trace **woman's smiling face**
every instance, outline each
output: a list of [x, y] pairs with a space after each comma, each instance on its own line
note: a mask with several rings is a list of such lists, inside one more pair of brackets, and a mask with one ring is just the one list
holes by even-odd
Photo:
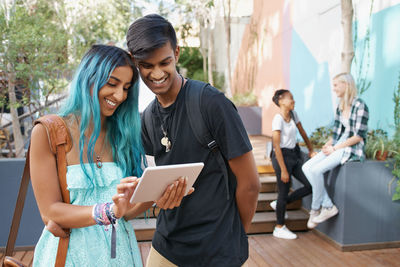
[[282, 107], [286, 108], [288, 110], [294, 110], [295, 102], [292, 94], [293, 93], [287, 92], [283, 94], [279, 100], [279, 106]]
[[113, 72], [111, 73], [110, 78], [104, 86], [99, 90], [98, 95], [100, 110], [102, 118], [108, 117], [113, 115], [118, 106], [126, 100], [128, 95], [128, 91], [131, 86], [133, 75], [133, 71], [131, 67], [127, 65], [128, 66], [122, 66], [115, 68]]
[[336, 94], [338, 98], [342, 98], [344, 96], [346, 89], [346, 83], [342, 81], [337, 80], [339, 79], [334, 79], [333, 82], [333, 90]]

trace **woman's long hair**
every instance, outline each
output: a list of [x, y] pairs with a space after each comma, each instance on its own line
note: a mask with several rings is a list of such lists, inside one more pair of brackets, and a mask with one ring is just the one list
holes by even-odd
[[[79, 138], [80, 164], [86, 176], [90, 179], [90, 176], [84, 165], [83, 156], [84, 147], [87, 145], [87, 158], [89, 163], [93, 163], [94, 150], [95, 144], [99, 136], [101, 127], [100, 110], [98, 95], [99, 90], [106, 84], [115, 68], [123, 66], [131, 66], [133, 73], [131, 85], [128, 91], [127, 99], [117, 108], [112, 116], [108, 117], [106, 121], [107, 125], [106, 137], [111, 146], [113, 158], [122, 170], [125, 176], [130, 176], [134, 175], [140, 177], [142, 173], [142, 162], [144, 162], [144, 152], [141, 141], [140, 135], [141, 130], [140, 115], [138, 109], [138, 97], [139, 93], [138, 78], [138, 73], [128, 53], [122, 49], [114, 46], [98, 45], [94, 45], [84, 56], [76, 72], [70, 87], [70, 94], [60, 112], [61, 116], [75, 115], [80, 118], [79, 131]], [[94, 127], [91, 136], [86, 141], [85, 131], [90, 127]], [[94, 164], [90, 164], [93, 175], [94, 173]]]
[[347, 73], [340, 73], [333, 78], [333, 80], [336, 80], [342, 82], [346, 84], [346, 87], [345, 92], [343, 98], [340, 99], [339, 106], [339, 108], [342, 112], [346, 106], [351, 106], [352, 102], [357, 95], [357, 88], [354, 80], [351, 74]]

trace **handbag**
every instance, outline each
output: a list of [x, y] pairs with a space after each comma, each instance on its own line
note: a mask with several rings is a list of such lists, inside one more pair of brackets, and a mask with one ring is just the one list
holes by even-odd
[[[60, 186], [62, 194], [63, 202], [70, 203], [69, 192], [67, 189], [66, 176], [67, 165], [66, 158], [66, 154], [72, 149], [72, 139], [68, 131], [68, 129], [63, 119], [57, 115], [51, 114], [37, 119], [34, 123], [34, 125], [41, 123], [45, 127], [48, 135], [50, 147], [56, 157], [57, 163], [57, 169]], [[3, 262], [3, 267], [25, 267], [25, 265], [18, 260], [12, 257], [13, 252], [17, 236], [29, 182], [30, 176], [30, 145], [26, 156], [26, 160], [23, 175], [21, 181], [11, 226], [10, 229], [5, 254], [5, 258]], [[69, 241], [69, 229], [62, 229], [65, 231], [60, 231], [61, 228], [53, 222], [44, 220], [47, 229], [56, 237], [60, 237], [55, 265], [57, 267], [63, 267], [65, 264]]]

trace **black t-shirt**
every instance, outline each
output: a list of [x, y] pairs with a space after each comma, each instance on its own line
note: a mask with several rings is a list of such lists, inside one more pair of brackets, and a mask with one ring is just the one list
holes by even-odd
[[[248, 259], [248, 240], [240, 219], [235, 197], [236, 185], [236, 178], [230, 169], [227, 162], [229, 178], [229, 201], [227, 198], [226, 185], [221, 168], [216, 159], [216, 154], [203, 146], [198, 142], [190, 126], [185, 105], [185, 91], [192, 81], [188, 80], [186, 84], [180, 91], [175, 102], [167, 108], [163, 108], [155, 101], [149, 107], [152, 113], [153, 131], [156, 142], [152, 144], [142, 118], [142, 139], [146, 154], [155, 156], [156, 165], [177, 164], [181, 163], [204, 162], [205, 166], [194, 185], [195, 190], [191, 195], [184, 197], [180, 206], [171, 210], [162, 210], [158, 216], [156, 231], [153, 238], [152, 245], [159, 253], [178, 266], [240, 266]], [[201, 109], [203, 118], [225, 159], [229, 160], [249, 152], [252, 148], [241, 120], [233, 103], [214, 87], [206, 86], [202, 98]], [[164, 118], [167, 132], [172, 144], [171, 151], [165, 153], [165, 148], [160, 141], [164, 135], [161, 129], [161, 122]]]

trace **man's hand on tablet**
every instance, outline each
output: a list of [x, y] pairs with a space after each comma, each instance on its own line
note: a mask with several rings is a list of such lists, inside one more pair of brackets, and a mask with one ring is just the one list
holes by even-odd
[[[173, 183], [172, 184], [168, 186], [163, 195], [159, 200], [155, 201], [157, 206], [162, 209], [172, 209], [176, 207], [180, 206], [182, 200], [185, 195], [186, 188], [187, 184], [187, 178], [185, 177], [181, 177]], [[187, 195], [190, 195], [194, 190], [193, 186], [189, 191]]]

